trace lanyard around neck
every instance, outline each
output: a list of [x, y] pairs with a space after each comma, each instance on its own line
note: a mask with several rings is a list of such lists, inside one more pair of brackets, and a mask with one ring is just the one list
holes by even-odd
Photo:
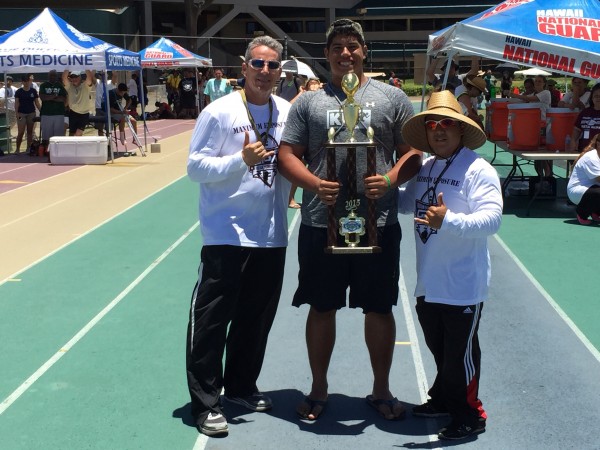
[[242, 89], [239, 91], [249, 119], [251, 125], [255, 133], [256, 137], [258, 141], [263, 141], [263, 144], [265, 144], [268, 137], [269, 130], [271, 129], [273, 122], [272, 123], [273, 117], [273, 102], [271, 97], [269, 97], [269, 119], [264, 141], [263, 140], [259, 131], [256, 125], [253, 117], [249, 109], [248, 104], [246, 97], [245, 91], [246, 90]]

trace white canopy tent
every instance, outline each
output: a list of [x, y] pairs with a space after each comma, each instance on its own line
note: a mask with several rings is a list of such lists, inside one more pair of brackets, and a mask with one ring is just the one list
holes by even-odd
[[[116, 70], [139, 71], [141, 76], [141, 62], [139, 53], [129, 51], [80, 32], [46, 7], [40, 14], [22, 26], [10, 32], [0, 36], [0, 73], [34, 73], [47, 72], [54, 70], [61, 72], [65, 70], [91, 70], [102, 72], [109, 70]], [[110, 122], [110, 109], [107, 104], [107, 122]]]
[[[600, 21], [600, 3], [596, 1], [580, 0], [507, 0], [472, 17], [457, 23], [430, 36], [427, 54], [432, 57], [444, 55], [450, 58], [461, 55], [473, 55], [501, 61], [516, 63], [523, 66], [535, 67], [551, 72], [591, 79], [600, 79], [600, 41], [599, 37]], [[444, 85], [447, 78], [446, 72]]]

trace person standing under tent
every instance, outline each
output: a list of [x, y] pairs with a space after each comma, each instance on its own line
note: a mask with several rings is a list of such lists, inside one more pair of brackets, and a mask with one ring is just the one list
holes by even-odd
[[15, 109], [15, 96], [17, 89], [13, 84], [13, 77], [9, 75], [6, 78], [6, 85], [0, 88], [0, 105], [5, 108], [7, 114], [8, 122], [11, 127], [13, 126], [16, 120]]
[[128, 110], [137, 118], [137, 107], [139, 103], [138, 90], [139, 92], [138, 81], [138, 74], [134, 71], [127, 83], [128, 92], [127, 92], [130, 100]]
[[[370, 357], [373, 382], [366, 402], [385, 420], [398, 420], [405, 416], [405, 407], [389, 390], [389, 376], [393, 358], [396, 329], [392, 307], [397, 304], [401, 231], [397, 215], [396, 187], [414, 176], [421, 164], [421, 153], [410, 148], [401, 137], [401, 125], [413, 115], [413, 108], [405, 92], [388, 84], [368, 78], [364, 73], [363, 63], [368, 51], [361, 25], [349, 19], [340, 19], [332, 23], [326, 34], [325, 56], [331, 68], [331, 80], [324, 89], [303, 93], [292, 105], [280, 149], [280, 173], [303, 190], [298, 248], [299, 271], [298, 284], [292, 304], [297, 307], [307, 303], [310, 307], [306, 321], [305, 337], [312, 380], [310, 391], [296, 407], [297, 414], [303, 419], [316, 420], [323, 414], [328, 398], [329, 386], [327, 374], [335, 344], [337, 311], [348, 304], [352, 308], [361, 308], [364, 315], [364, 337]], [[328, 141], [329, 128], [335, 126], [339, 132], [339, 142], [349, 138], [349, 132], [339, 121], [341, 104], [347, 98], [342, 88], [343, 77], [351, 71], [357, 75], [360, 85], [354, 97], [364, 111], [356, 129], [357, 141], [367, 140], [367, 127], [373, 127], [376, 146], [376, 175], [367, 177], [357, 176], [357, 215], [367, 217], [367, 199], [377, 200], [377, 233], [381, 253], [328, 255], [324, 250], [327, 245], [328, 205], [336, 205], [336, 217], [347, 215], [348, 185], [345, 174], [346, 151], [336, 152], [337, 181], [328, 181], [324, 143]], [[357, 175], [366, 172], [366, 152], [359, 148], [356, 154]]]
[[37, 90], [31, 87], [31, 81], [29, 75], [22, 76], [22, 86], [15, 92], [15, 110], [17, 118], [17, 124], [18, 130], [16, 140], [16, 148], [15, 153], [20, 153], [20, 149], [23, 137], [26, 129], [27, 148], [30, 149], [33, 139], [34, 120], [36, 115], [36, 107], [39, 112], [41, 105]]
[[65, 135], [65, 114], [68, 94], [62, 83], [59, 80], [58, 75], [56, 70], [51, 70], [48, 75], [48, 81], [43, 83], [40, 87], [40, 97], [42, 104], [40, 112], [41, 130], [41, 144], [47, 149], [51, 137]]
[[187, 68], [183, 70], [184, 76], [179, 85], [180, 111], [178, 115], [178, 119], [195, 119], [197, 116], [197, 98], [196, 79], [193, 75], [193, 69]]
[[571, 136], [570, 150], [574, 152], [581, 152], [587, 147], [595, 136], [600, 133], [600, 84], [596, 84], [591, 90], [589, 99], [585, 109], [580, 112], [575, 122]]
[[224, 73], [222, 69], [216, 68], [214, 71], [214, 78], [209, 79], [206, 83], [205, 90], [204, 88], [205, 104], [207, 105], [211, 102], [219, 98], [232, 92], [234, 90], [227, 79], [223, 78]]
[[[545, 76], [538, 75], [533, 78], [534, 88], [534, 94], [519, 94], [509, 91], [502, 91], [510, 98], [515, 98], [525, 102], [540, 103], [541, 122], [546, 120], [546, 112], [551, 107], [552, 97], [551, 92], [547, 89]], [[553, 177], [553, 162], [550, 160], [539, 160], [535, 162], [535, 168], [538, 175], [548, 177]]]
[[257, 381], [261, 371], [269, 333], [275, 316], [282, 287], [287, 243], [287, 205], [289, 182], [278, 173], [278, 148], [287, 118], [289, 103], [271, 93], [280, 76], [282, 44], [267, 35], [253, 39], [248, 45], [242, 69], [246, 78], [244, 89], [216, 100], [204, 109], [197, 120], [190, 145], [187, 169], [189, 178], [200, 185], [199, 221], [204, 241], [200, 256], [201, 260], [199, 278], [192, 295], [186, 347], [186, 366], [192, 416], [199, 431], [209, 436], [224, 436], [230, 430], [219, 398], [223, 387], [226, 400], [257, 412], [269, 410], [273, 402], [257, 388]]
[[[109, 103], [111, 119], [113, 119], [119, 123], [120, 140], [124, 146], [126, 141], [125, 132], [125, 125], [129, 119], [129, 121], [135, 133], [137, 133], [137, 121], [127, 113], [130, 107], [131, 100], [128, 94], [128, 86], [124, 83], [119, 83], [116, 89], [109, 90]], [[121, 102], [125, 100], [126, 104], [124, 106]]]
[[[104, 92], [104, 85], [105, 73], [101, 72], [96, 74], [97, 80], [96, 79], [95, 102], [95, 115], [97, 120], [94, 127], [97, 129], [98, 136], [104, 136], [104, 131], [106, 127], [106, 115], [105, 104], [106, 96]], [[108, 78], [106, 81], [106, 89], [109, 91], [115, 89], [117, 84], [117, 75], [116, 71], [108, 72]], [[107, 132], [108, 137], [109, 132]]]
[[91, 105], [91, 90], [94, 80], [94, 73], [88, 69], [86, 72], [86, 78], [84, 82], [82, 79], [83, 71], [71, 71], [65, 70], [62, 77], [63, 83], [68, 95], [69, 115], [69, 136], [82, 136], [86, 126], [89, 124], [89, 113]]
[[590, 91], [588, 88], [588, 80], [574, 76], [571, 80], [571, 90], [567, 92], [559, 102], [557, 107], [564, 107], [572, 110], [577, 109], [582, 110], [589, 105]]

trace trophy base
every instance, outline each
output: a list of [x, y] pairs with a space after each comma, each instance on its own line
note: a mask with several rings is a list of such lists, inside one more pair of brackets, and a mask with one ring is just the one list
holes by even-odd
[[382, 250], [380, 246], [351, 247], [327, 246], [329, 247], [325, 247], [325, 253], [330, 254], [366, 254], [381, 253]]

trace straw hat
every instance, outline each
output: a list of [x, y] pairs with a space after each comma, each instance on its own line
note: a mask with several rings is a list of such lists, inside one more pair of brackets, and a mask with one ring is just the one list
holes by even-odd
[[412, 147], [422, 151], [432, 153], [432, 150], [428, 142], [425, 124], [426, 117], [432, 115], [438, 115], [448, 117], [459, 121], [464, 124], [464, 128], [462, 140], [462, 144], [469, 149], [476, 149], [482, 146], [486, 141], [486, 135], [477, 123], [463, 114], [462, 109], [455, 97], [449, 90], [432, 93], [427, 106], [427, 110], [420, 113], [414, 116], [406, 122], [402, 129], [402, 134], [404, 141]]
[[478, 89], [483, 93], [487, 92], [487, 87], [486, 83], [484, 79], [478, 76], [471, 78], [467, 78], [467, 83], [471, 85], [476, 87]]

